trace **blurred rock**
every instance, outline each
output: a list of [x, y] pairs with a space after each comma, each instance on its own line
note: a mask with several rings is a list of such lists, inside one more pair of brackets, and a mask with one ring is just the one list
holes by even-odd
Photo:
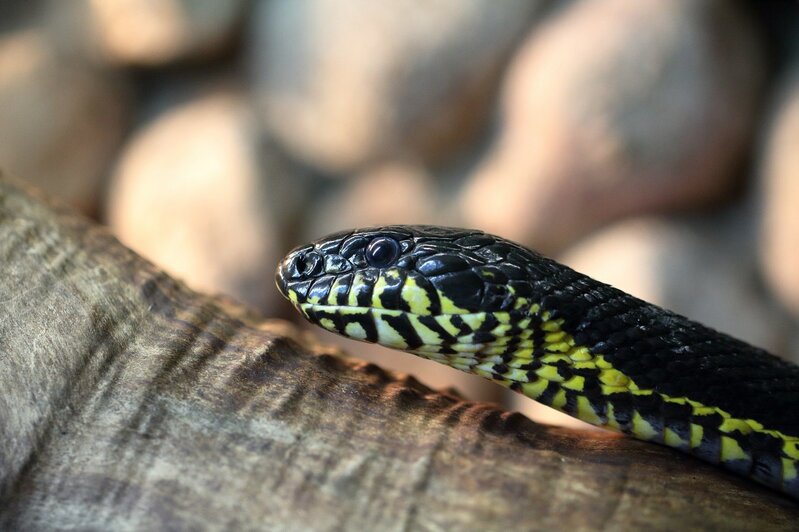
[[127, 86], [120, 79], [75, 60], [61, 56], [51, 42], [38, 30], [10, 33], [0, 39], [0, 166], [8, 172], [33, 183], [88, 214], [96, 212], [104, 174], [127, 128], [130, 100]]
[[23, 2], [0, 2], [0, 32], [20, 30], [33, 24], [40, 14], [44, 0], [27, 0]]
[[615, 224], [601, 231], [570, 249], [560, 260], [579, 271], [631, 294], [778, 354], [784, 354], [787, 323], [769, 303], [757, 284], [757, 264], [754, 240], [747, 228], [753, 226], [750, 216], [733, 213], [727, 217], [701, 221], [671, 221], [652, 219], [633, 219]]
[[110, 225], [123, 242], [201, 291], [226, 294], [266, 312], [271, 312], [279, 297], [273, 285], [274, 267], [283, 251], [270, 205], [283, 199], [272, 195], [272, 168], [267, 159], [263, 172], [259, 166], [258, 142], [251, 111], [237, 90], [215, 87], [202, 96], [168, 110], [135, 133], [117, 168], [109, 195], [108, 209]]
[[705, 204], [728, 194], [747, 150], [765, 74], [762, 47], [748, 19], [729, 1], [596, 0], [570, 3], [532, 35], [511, 66], [503, 97], [504, 125], [494, 151], [464, 190], [461, 209], [469, 224], [497, 233], [551, 253], [600, 225], [628, 214], [687, 208]]
[[391, 162], [368, 170], [350, 180], [331, 184], [332, 190], [324, 191], [307, 211], [305, 236], [302, 241], [312, 240], [335, 231], [358, 227], [394, 224], [445, 224], [436, 209], [437, 194], [432, 177], [416, 164], [402, 162]]
[[98, 54], [112, 63], [130, 65], [156, 66], [183, 60], [194, 60], [216, 56], [230, 45], [247, 9], [248, 0], [116, 0], [106, 1], [84, 0], [49, 0], [49, 17], [52, 27], [59, 35], [65, 46], [93, 54]]
[[287, 2], [258, 2], [254, 17], [253, 73], [258, 84], [263, 118], [275, 135], [300, 157], [326, 170], [346, 172], [382, 158], [417, 156], [427, 161], [441, 161], [466, 142], [484, 121], [493, 91], [506, 58], [545, 1], [509, 0], [497, 3], [490, 0], [441, 0], [420, 4], [415, 0], [399, 0], [389, 3], [366, 0], [294, 0]]
[[799, 59], [782, 84], [780, 97], [774, 109], [772, 122], [766, 143], [760, 176], [762, 191], [762, 263], [766, 279], [775, 296], [799, 319]]

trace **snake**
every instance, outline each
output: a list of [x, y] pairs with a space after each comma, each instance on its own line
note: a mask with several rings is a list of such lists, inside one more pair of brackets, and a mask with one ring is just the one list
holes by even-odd
[[583, 421], [637, 438], [671, 447], [775, 489], [799, 501], [799, 367], [768, 352], [593, 279], [521, 245], [480, 231], [436, 226], [407, 225], [359, 229], [336, 233], [292, 250], [279, 264], [275, 276], [278, 289], [307, 320], [339, 335], [402, 350], [490, 380]]

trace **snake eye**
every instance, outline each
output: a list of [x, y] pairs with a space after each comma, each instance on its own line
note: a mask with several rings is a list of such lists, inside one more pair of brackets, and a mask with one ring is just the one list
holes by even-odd
[[399, 243], [394, 239], [387, 237], [377, 237], [370, 242], [366, 250], [365, 256], [367, 261], [371, 266], [379, 268], [385, 267], [393, 263], [399, 255], [400, 249]]
[[294, 261], [293, 269], [297, 276], [303, 277], [310, 276], [320, 273], [323, 260], [319, 253], [313, 251], [306, 253], [297, 255]]

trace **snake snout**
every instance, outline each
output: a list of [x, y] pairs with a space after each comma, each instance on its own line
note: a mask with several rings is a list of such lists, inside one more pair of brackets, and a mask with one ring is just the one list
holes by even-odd
[[276, 271], [275, 280], [277, 287], [283, 296], [289, 299], [296, 304], [305, 298], [309, 287], [314, 278], [318, 277], [324, 270], [324, 257], [310, 246], [305, 246], [292, 250], [280, 263]]

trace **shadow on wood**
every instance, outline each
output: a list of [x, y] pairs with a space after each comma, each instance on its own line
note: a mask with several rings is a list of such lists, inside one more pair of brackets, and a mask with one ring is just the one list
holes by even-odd
[[799, 518], [799, 507], [783, 496], [668, 449], [602, 433], [565, 430], [538, 425], [521, 416], [426, 389], [411, 378], [392, 375], [375, 366], [345, 359], [278, 320], [264, 320], [229, 302], [194, 293], [118, 243], [104, 229], [66, 211], [45, 205], [8, 179], [0, 178], [0, 523], [2, 528], [275, 529], [449, 530], [590, 529], [792, 529]]

